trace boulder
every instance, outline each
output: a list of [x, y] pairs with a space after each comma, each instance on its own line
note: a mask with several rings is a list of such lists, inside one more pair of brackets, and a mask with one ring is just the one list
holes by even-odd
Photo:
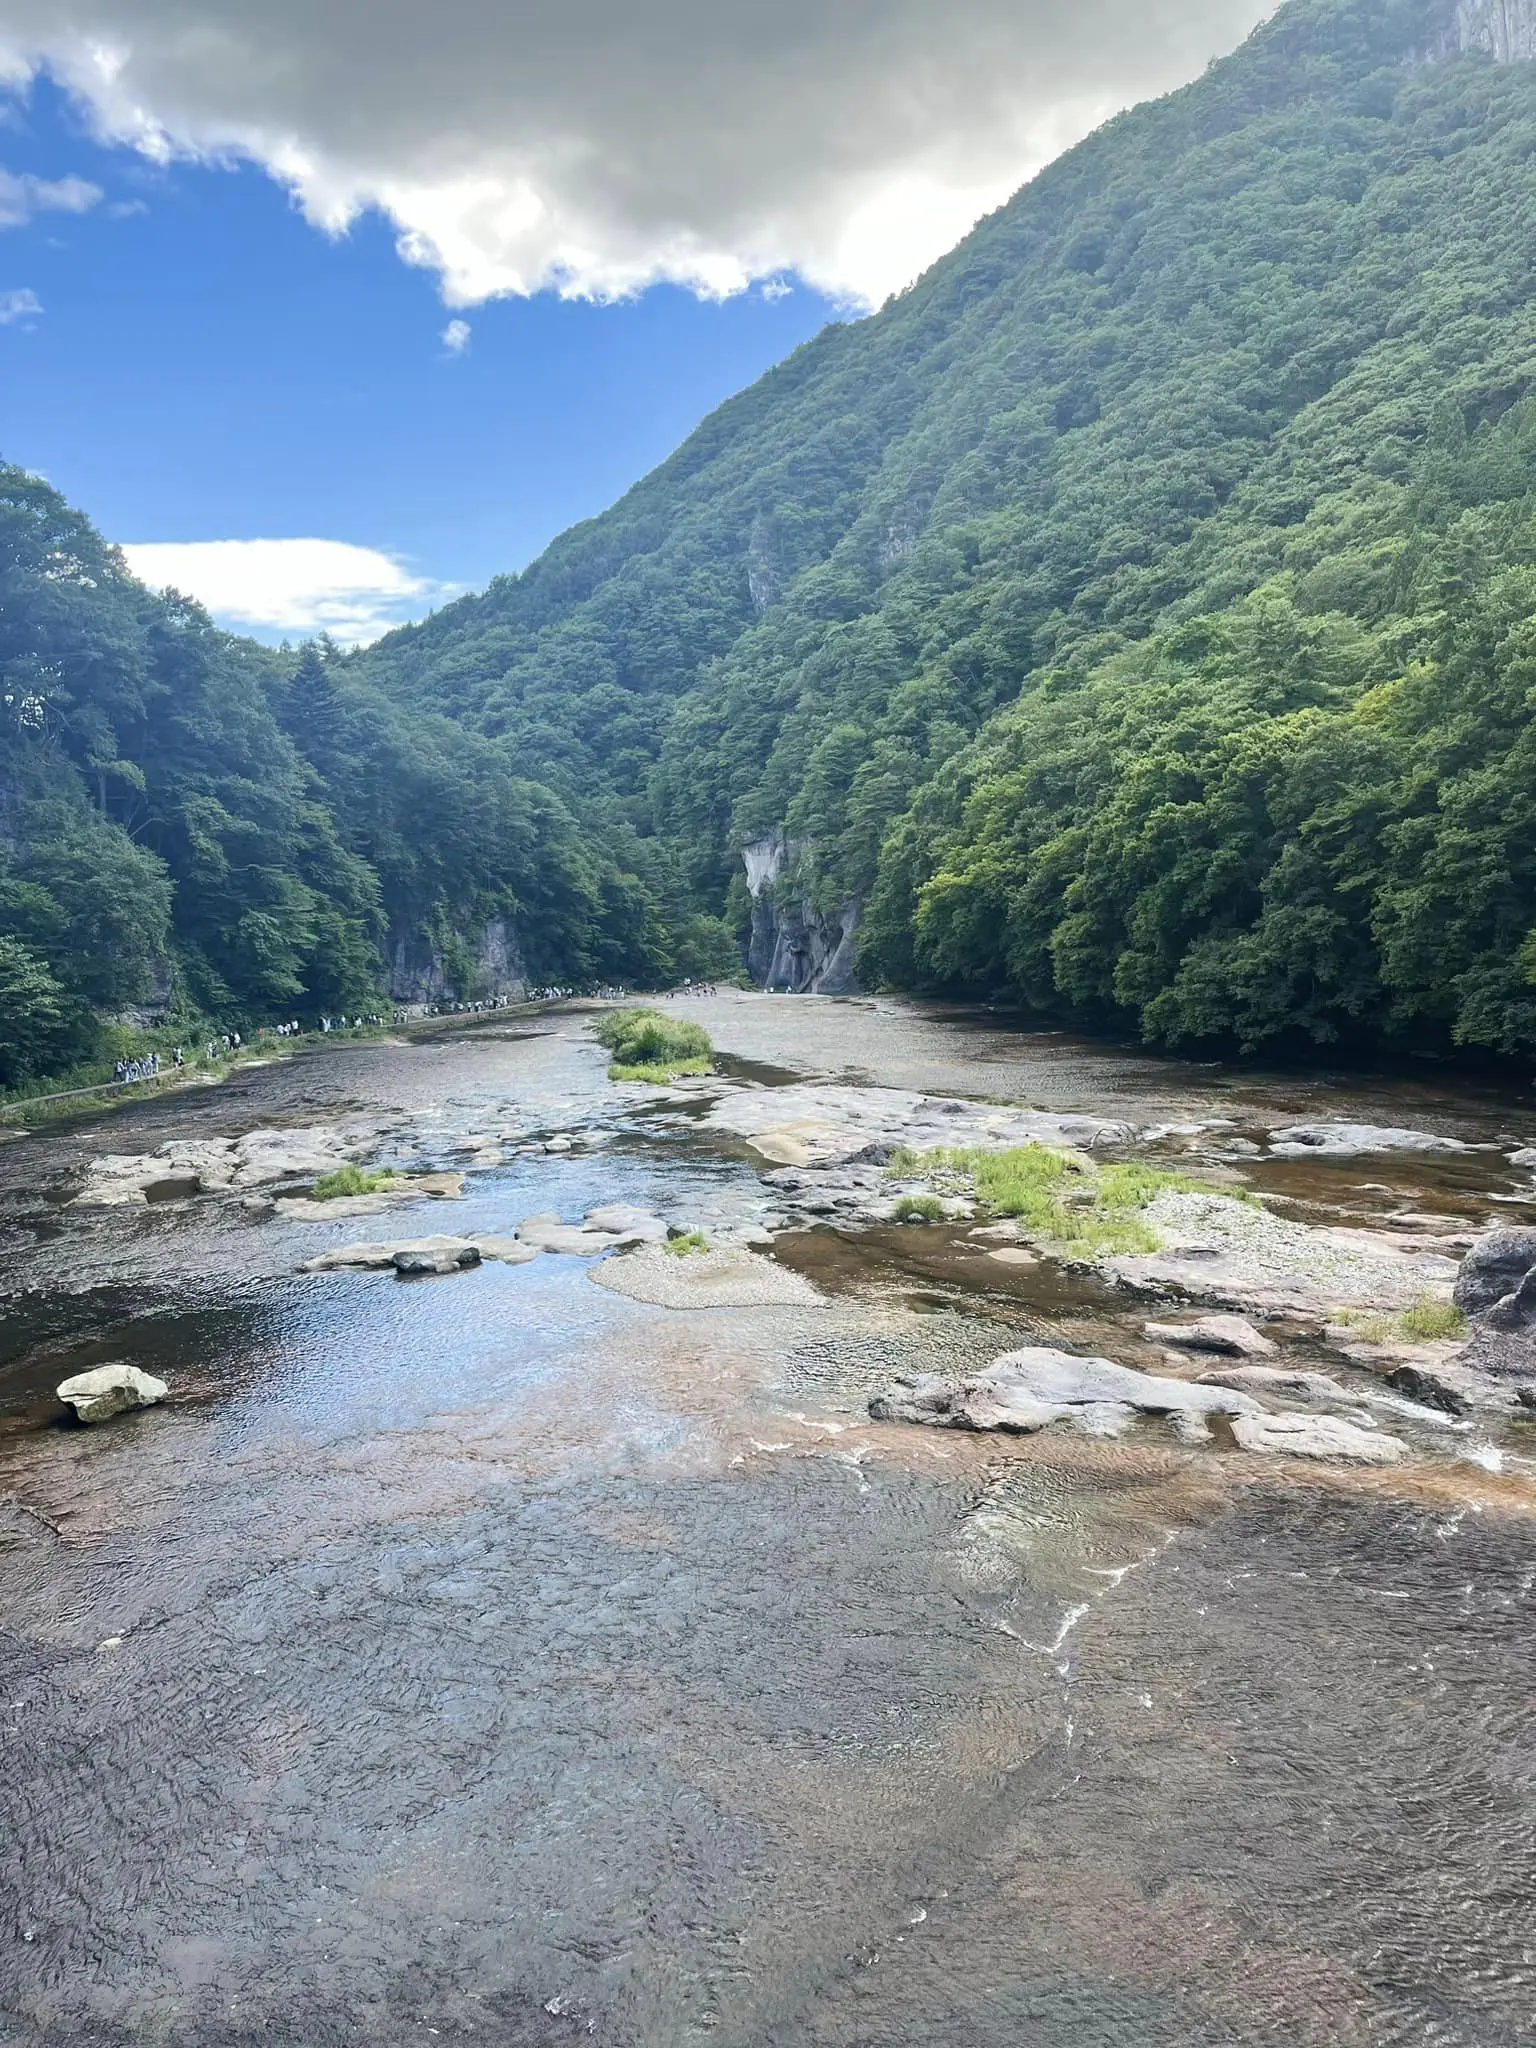
[[1238, 1416], [1261, 1413], [1258, 1403], [1244, 1391], [1150, 1375], [1099, 1357], [1079, 1356], [1049, 1347], [1029, 1347], [1001, 1357], [980, 1373], [958, 1381], [931, 1375], [904, 1376], [869, 1402], [873, 1418], [971, 1430], [1034, 1433], [1057, 1421], [1068, 1421], [1092, 1434], [1118, 1434], [1139, 1414], [1172, 1416], [1185, 1440], [1202, 1440], [1208, 1415]]
[[1232, 1419], [1233, 1436], [1241, 1449], [1262, 1454], [1351, 1461], [1376, 1465], [1394, 1464], [1407, 1454], [1407, 1446], [1399, 1439], [1330, 1415], [1249, 1414]]
[[163, 1402], [170, 1391], [165, 1382], [130, 1365], [115, 1362], [72, 1377], [59, 1384], [56, 1391], [61, 1402], [73, 1407], [77, 1421], [84, 1423], [96, 1423], [129, 1411]]
[[475, 1245], [467, 1244], [450, 1249], [438, 1248], [425, 1244], [401, 1246], [393, 1254], [391, 1263], [400, 1277], [412, 1277], [450, 1274], [481, 1263], [481, 1254]]
[[1189, 1323], [1171, 1324], [1149, 1322], [1143, 1325], [1144, 1334], [1151, 1340], [1177, 1349], [1231, 1356], [1259, 1357], [1272, 1354], [1277, 1347], [1245, 1318], [1237, 1315], [1214, 1314]]
[[1464, 1142], [1414, 1129], [1357, 1124], [1338, 1120], [1324, 1120], [1299, 1123], [1269, 1132], [1271, 1153], [1280, 1157], [1322, 1156], [1343, 1157], [1404, 1151], [1425, 1152], [1464, 1152], [1470, 1149]]
[[1527, 1275], [1536, 1267], [1536, 1229], [1496, 1228], [1477, 1239], [1463, 1260], [1452, 1295], [1456, 1305], [1469, 1315], [1482, 1315], [1506, 1297], [1517, 1292]]
[[1524, 1276], [1516, 1287], [1501, 1297], [1483, 1313], [1481, 1320], [1486, 1328], [1502, 1332], [1526, 1332], [1536, 1325], [1536, 1268]]

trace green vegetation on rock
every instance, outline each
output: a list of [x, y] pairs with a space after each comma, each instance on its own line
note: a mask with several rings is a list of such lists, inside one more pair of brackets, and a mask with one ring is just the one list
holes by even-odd
[[321, 1201], [371, 1195], [388, 1190], [396, 1185], [400, 1176], [389, 1170], [368, 1171], [349, 1163], [320, 1178], [314, 1184], [313, 1197]]
[[[1138, 1163], [1099, 1166], [1080, 1156], [1036, 1143], [1003, 1151], [950, 1147], [920, 1154], [904, 1148], [894, 1155], [886, 1171], [895, 1178], [922, 1177], [955, 1194], [970, 1195], [991, 1216], [1015, 1220], [1027, 1236], [1051, 1246], [1092, 1254], [1152, 1252], [1160, 1248], [1160, 1239], [1139, 1214], [1163, 1191], [1212, 1193], [1210, 1186], [1177, 1173], [1161, 1171]], [[906, 1196], [897, 1205], [898, 1221], [903, 1202], [943, 1210], [934, 1197]]]
[[922, 1222], [936, 1222], [944, 1220], [946, 1212], [941, 1198], [925, 1195], [905, 1195], [898, 1199], [894, 1207], [893, 1218], [897, 1223]]
[[596, 1028], [595, 1036], [614, 1056], [608, 1072], [614, 1081], [641, 1081], [660, 1085], [681, 1077], [708, 1074], [714, 1070], [714, 1051], [707, 1033], [692, 1021], [676, 1019], [650, 1008], [626, 1008], [607, 1015]]
[[697, 1232], [687, 1232], [668, 1238], [664, 1247], [665, 1251], [672, 1256], [683, 1258], [705, 1254], [712, 1249], [707, 1237]]

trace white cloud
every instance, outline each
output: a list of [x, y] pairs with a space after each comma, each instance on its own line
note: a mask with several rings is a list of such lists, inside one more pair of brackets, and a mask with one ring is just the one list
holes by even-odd
[[452, 588], [415, 576], [391, 556], [367, 547], [324, 538], [124, 544], [123, 552], [134, 575], [155, 588], [171, 587], [200, 601], [221, 625], [276, 636], [302, 638], [325, 631], [347, 644], [364, 644], [453, 594]]
[[0, 291], [0, 327], [14, 325], [41, 315], [44, 309], [41, 302], [34, 291], [27, 287]]
[[93, 208], [104, 196], [100, 188], [74, 175], [52, 182], [29, 174], [15, 175], [0, 167], [0, 230], [24, 226], [40, 211], [59, 211], [80, 214]]
[[448, 322], [441, 335], [442, 342], [447, 352], [452, 355], [462, 355], [468, 347], [472, 331], [469, 323], [461, 318], [454, 318]]
[[908, 280], [1033, 171], [1120, 106], [1188, 79], [1274, 8], [1275, 0], [730, 0], [410, 0], [138, 0], [0, 0], [0, 79], [48, 68], [90, 107], [99, 131], [158, 158], [253, 159], [293, 191], [312, 223], [336, 233], [371, 206], [393, 219], [404, 259], [437, 271], [451, 308], [549, 287], [568, 295], [615, 297], [665, 278], [716, 297], [786, 272], [847, 298], [872, 302]]

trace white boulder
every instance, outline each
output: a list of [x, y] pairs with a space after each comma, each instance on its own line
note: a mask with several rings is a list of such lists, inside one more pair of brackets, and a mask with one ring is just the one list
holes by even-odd
[[78, 1421], [88, 1423], [103, 1421], [125, 1412], [163, 1402], [170, 1391], [166, 1383], [136, 1367], [115, 1362], [72, 1377], [59, 1384], [56, 1391], [61, 1402], [73, 1407]]

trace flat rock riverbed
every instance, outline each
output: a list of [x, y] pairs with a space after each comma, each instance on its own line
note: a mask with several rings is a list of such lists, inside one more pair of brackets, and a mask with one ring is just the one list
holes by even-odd
[[[1254, 1216], [1326, 1233], [1337, 1273], [1419, 1261], [1430, 1287], [1490, 1219], [1536, 1222], [1536, 1100], [1466, 1083], [1196, 1067], [925, 1005], [731, 996], [684, 1002], [724, 1055], [722, 1079], [663, 1091], [611, 1085], [581, 1004], [407, 1043], [340, 1046], [0, 1148], [0, 1709], [6, 1740], [0, 1867], [0, 2042], [21, 2044], [552, 2043], [759, 2048], [1304, 2048], [1529, 2041], [1536, 1858], [1534, 1410], [1393, 1411], [1377, 1340], [1292, 1304], [1264, 1321], [1279, 1372], [1346, 1388], [1354, 1429], [1388, 1429], [1403, 1451], [1381, 1466], [1246, 1453], [1227, 1427], [1190, 1442], [1156, 1412], [1107, 1435], [1060, 1423], [1020, 1437], [874, 1420], [869, 1403], [897, 1379], [966, 1382], [1000, 1356], [1044, 1346], [1195, 1381], [1215, 1360], [1171, 1354], [1147, 1327], [1201, 1312], [1161, 1277], [1072, 1266], [957, 1214], [924, 1226], [890, 1218], [880, 1148], [914, 1131], [1056, 1131], [1092, 1158], [1151, 1158], [1257, 1198]], [[87, 1428], [65, 1417], [55, 1386], [109, 1362], [165, 1380], [167, 1402]], [[329, 1257], [373, 1239], [543, 1249], [412, 1276]], [[406, 1181], [350, 1215], [293, 1192], [302, 1163], [341, 1158]], [[1322, 1122], [1448, 1140], [1363, 1153], [1276, 1134]], [[673, 1261], [647, 1218], [710, 1244]], [[149, 1190], [143, 1201], [79, 1202], [107, 1183]]]

